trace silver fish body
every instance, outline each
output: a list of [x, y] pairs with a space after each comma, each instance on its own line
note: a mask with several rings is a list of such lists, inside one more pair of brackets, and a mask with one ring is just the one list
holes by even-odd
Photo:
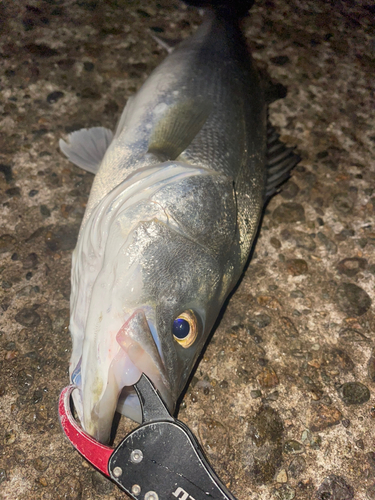
[[[259, 77], [253, 66], [237, 22], [210, 12], [194, 35], [179, 45], [153, 72], [136, 95], [129, 100], [114, 135], [104, 129], [72, 133], [69, 144], [61, 141], [61, 149], [75, 163], [93, 171], [99, 163], [73, 258], [70, 327], [73, 343], [70, 371], [71, 379], [77, 386], [74, 401], [84, 428], [99, 441], [108, 441], [115, 409], [139, 421], [141, 415], [132, 388], [143, 371], [149, 376], [172, 411], [213, 326], [224, 301], [238, 280], [249, 255], [263, 207], [267, 174], [266, 163], [266, 108]], [[185, 312], [192, 317], [197, 336], [191, 345], [182, 345], [172, 333], [176, 321]]]

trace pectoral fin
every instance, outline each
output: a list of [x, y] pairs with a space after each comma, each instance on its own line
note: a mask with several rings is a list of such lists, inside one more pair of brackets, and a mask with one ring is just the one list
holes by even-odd
[[106, 151], [112, 140], [113, 136], [112, 131], [103, 127], [94, 127], [89, 129], [82, 129], [69, 134], [68, 139], [68, 143], [61, 139], [59, 142], [60, 149], [71, 162], [83, 169], [94, 174], [96, 174]]
[[212, 106], [211, 102], [200, 99], [189, 99], [170, 108], [157, 124], [151, 136], [148, 152], [155, 155], [162, 161], [174, 160], [188, 147], [204, 125], [208, 118], [212, 110]]

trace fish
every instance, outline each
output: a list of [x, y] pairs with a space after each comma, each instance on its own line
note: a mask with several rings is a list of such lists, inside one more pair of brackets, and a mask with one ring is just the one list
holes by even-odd
[[69, 369], [71, 382], [76, 386], [73, 399], [78, 417], [85, 431], [99, 442], [109, 442], [115, 410], [138, 422], [142, 421], [141, 407], [133, 387], [143, 372], [150, 378], [172, 413], [216, 321], [223, 304], [243, 273], [255, 238], [265, 202], [289, 176], [298, 159], [291, 149], [281, 144], [275, 131], [267, 125], [267, 106], [262, 81], [248, 51], [239, 23], [254, 2], [198, 2], [194, 5], [206, 7], [202, 23], [193, 35], [181, 42], [150, 75], [136, 94], [128, 99], [114, 133], [103, 127], [78, 130], [59, 142], [61, 150], [71, 162], [95, 175], [89, 198], [72, 258], [70, 331], [72, 340], [72, 351]]

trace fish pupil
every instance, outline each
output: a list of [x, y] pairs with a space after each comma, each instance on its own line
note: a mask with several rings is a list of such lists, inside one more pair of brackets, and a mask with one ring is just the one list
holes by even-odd
[[173, 334], [177, 339], [181, 340], [185, 339], [188, 335], [190, 331], [190, 326], [188, 321], [184, 319], [180, 318], [178, 318], [174, 320], [173, 327]]

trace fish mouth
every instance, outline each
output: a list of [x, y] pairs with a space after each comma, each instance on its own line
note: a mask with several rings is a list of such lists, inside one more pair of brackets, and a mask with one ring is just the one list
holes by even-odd
[[106, 444], [110, 439], [113, 420], [116, 409], [133, 420], [142, 422], [142, 413], [140, 403], [133, 387], [144, 373], [148, 376], [160, 393], [162, 398], [169, 410], [173, 411], [174, 404], [171, 389], [162, 358], [155, 341], [145, 314], [142, 309], [137, 309], [125, 322], [112, 339], [112, 347], [106, 363], [100, 364], [93, 356], [98, 347], [83, 353], [82, 359], [73, 372], [71, 378], [79, 390], [73, 392], [73, 400], [78, 416], [85, 431], [98, 441]]

